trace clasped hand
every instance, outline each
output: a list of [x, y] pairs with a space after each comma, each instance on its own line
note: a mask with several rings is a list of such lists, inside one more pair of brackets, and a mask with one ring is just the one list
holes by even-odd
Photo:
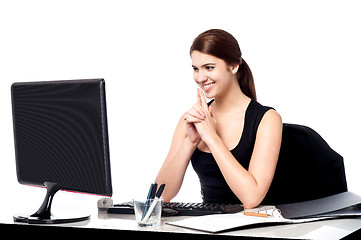
[[216, 129], [216, 122], [213, 116], [211, 106], [208, 107], [205, 97], [203, 93], [200, 89], [197, 89], [197, 102], [185, 113], [183, 117], [186, 123], [186, 133], [189, 140], [193, 143], [198, 145], [202, 139], [206, 143], [216, 136], [217, 136]]

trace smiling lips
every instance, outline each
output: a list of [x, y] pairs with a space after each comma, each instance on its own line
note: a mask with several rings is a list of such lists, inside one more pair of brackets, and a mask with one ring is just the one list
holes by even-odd
[[204, 84], [203, 87], [206, 92], [210, 91], [211, 89], [215, 83], [213, 81], [212, 83]]

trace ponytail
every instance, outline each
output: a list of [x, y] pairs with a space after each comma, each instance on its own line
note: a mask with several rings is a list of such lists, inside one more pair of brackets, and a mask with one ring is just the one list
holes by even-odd
[[247, 96], [255, 100], [257, 100], [256, 92], [255, 87], [253, 76], [253, 75], [248, 65], [244, 59], [242, 58], [241, 57], [241, 62], [237, 73], [237, 77], [239, 85], [243, 93]]

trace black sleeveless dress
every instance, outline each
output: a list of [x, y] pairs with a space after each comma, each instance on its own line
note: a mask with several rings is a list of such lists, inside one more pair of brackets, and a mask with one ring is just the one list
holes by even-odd
[[[282, 142], [274, 178], [268, 191], [261, 204], [266, 205], [283, 204], [311, 200], [324, 197], [343, 192], [348, 191], [343, 158], [343, 157], [331, 148], [323, 138], [315, 131], [309, 127], [295, 124], [284, 123], [282, 133]], [[212, 154], [200, 151], [197, 147], [191, 158], [192, 165], [200, 180], [202, 196], [205, 203], [241, 203], [235, 195], [229, 187], [224, 178]], [[237, 161], [246, 169], [248, 169], [254, 146], [258, 127], [265, 113], [272, 108], [264, 106], [252, 99], [246, 110], [243, 132], [238, 145], [231, 152]]]
[[[200, 180], [203, 202], [208, 203], [240, 203], [240, 201], [229, 187], [224, 178], [212, 154], [202, 151], [197, 148], [194, 152], [191, 158], [191, 163]], [[265, 113], [272, 108], [270, 107], [263, 106], [256, 101], [252, 99], [247, 108], [245, 113], [244, 128], [239, 142], [235, 148], [230, 151], [235, 158], [244, 168], [248, 170], [249, 165], [255, 142], [258, 127]]]

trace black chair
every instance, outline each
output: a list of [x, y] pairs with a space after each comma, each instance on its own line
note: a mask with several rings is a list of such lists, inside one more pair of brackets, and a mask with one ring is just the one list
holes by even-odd
[[328, 196], [347, 191], [347, 185], [343, 160], [343, 157], [333, 150], [319, 134], [309, 127], [293, 124], [283, 124], [283, 132], [282, 141], [279, 158], [273, 181], [269, 190], [262, 204], [283, 204], [311, 200]]

